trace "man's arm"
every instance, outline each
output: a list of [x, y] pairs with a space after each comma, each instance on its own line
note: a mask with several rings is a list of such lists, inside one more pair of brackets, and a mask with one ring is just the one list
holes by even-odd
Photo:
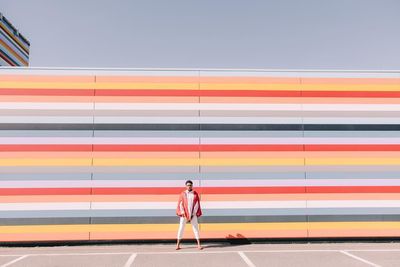
[[183, 215], [185, 214], [182, 201], [181, 200], [179, 207], [180, 205], [180, 214]]

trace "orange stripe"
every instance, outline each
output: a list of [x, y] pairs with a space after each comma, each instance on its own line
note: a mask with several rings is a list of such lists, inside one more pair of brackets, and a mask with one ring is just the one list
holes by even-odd
[[400, 98], [345, 98], [323, 97], [309, 97], [311, 98], [303, 97], [278, 97], [274, 98], [264, 97], [201, 97], [200, 100], [201, 103], [265, 103], [274, 104], [278, 103], [287, 104], [297, 104], [301, 103], [306, 104], [326, 104], [330, 103], [335, 104], [347, 104], [345, 103], [354, 104], [400, 104]]
[[101, 83], [148, 83], [146, 82], [153, 83], [176, 83], [174, 82], [183, 83], [198, 83], [198, 79], [197, 75], [195, 76], [139, 76], [105, 76], [99, 75], [101, 76], [96, 76], [96, 82]]
[[[311, 230], [310, 228], [309, 233], [309, 237], [364, 237], [399, 237], [400, 235], [400, 230], [396, 230], [392, 229], [388, 230], [384, 229], [378, 230], [377, 229], [371, 230], [359, 230], [355, 229], [347, 230], [333, 230], [329, 229], [317, 230]], [[355, 224], [356, 226], [356, 221]]]
[[18, 234], [8, 234], [0, 233], [0, 241], [3, 242], [9, 242], [30, 241], [56, 241], [63, 240], [65, 241], [70, 240], [68, 241], [77, 240], [89, 240], [89, 234], [88, 232], [86, 233], [40, 233]]
[[398, 84], [400, 87], [400, 78], [301, 78], [302, 84]]
[[94, 83], [95, 81], [95, 76], [81, 75], [72, 76], [68, 75], [5, 75], [1, 74], [0, 76], [0, 80], [4, 82], [59, 82], [66, 83], [70, 82], [77, 83], [75, 82], [84, 83]]

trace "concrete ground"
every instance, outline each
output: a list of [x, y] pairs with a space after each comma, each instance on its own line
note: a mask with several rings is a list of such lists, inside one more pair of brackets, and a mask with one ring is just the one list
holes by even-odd
[[302, 243], [233, 245], [226, 243], [204, 243], [204, 250], [198, 251], [194, 243], [184, 243], [181, 250], [175, 251], [175, 244], [138, 244], [116, 245], [61, 246], [51, 247], [0, 247], [0, 267], [68, 267], [74, 266], [91, 267], [119, 267], [138, 266], [142, 267], [159, 266], [186, 266], [205, 266], [209, 267], [216, 266], [242, 267], [257, 266], [302, 266], [313, 267], [332, 266], [336, 267], [343, 266], [400, 266], [400, 242], [374, 243], [352, 243]]

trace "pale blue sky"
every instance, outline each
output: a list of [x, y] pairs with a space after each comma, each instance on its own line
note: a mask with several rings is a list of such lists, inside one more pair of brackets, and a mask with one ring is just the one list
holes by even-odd
[[96, 67], [215, 68], [324, 69], [346, 69], [381, 70], [400, 69], [400, 0], [394, 0], [291, 0], [261, 1], [241, 0], [200, 0], [196, 1], [188, 0], [36, 0], [0, 0], [0, 11], [31, 41], [31, 66], [40, 67]]

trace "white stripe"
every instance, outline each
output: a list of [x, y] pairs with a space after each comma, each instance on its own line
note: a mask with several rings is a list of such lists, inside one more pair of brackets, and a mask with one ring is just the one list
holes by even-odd
[[301, 111], [301, 104], [245, 104], [237, 103], [233, 104], [197, 103], [96, 103], [96, 110], [296, 110]]
[[133, 263], [137, 255], [136, 253], [133, 253], [128, 259], [124, 266], [124, 267], [128, 267], [132, 266]]
[[342, 253], [350, 257], [358, 260], [371, 266], [377, 267], [381, 267], [382, 266], [373, 263], [364, 259], [354, 255], [346, 251], [339, 251]]
[[251, 261], [244, 253], [245, 252], [239, 251], [238, 253], [240, 256], [244, 261], [247, 265], [247, 266], [252, 267], [256, 267]]
[[201, 139], [201, 144], [272, 144], [276, 145], [283, 144], [369, 144], [400, 144], [400, 138], [396, 137], [390, 138], [365, 138], [361, 137], [353, 138], [348, 137], [340, 138], [334, 138], [292, 137], [284, 138], [270, 137], [232, 138], [228, 137], [212, 138], [194, 138], [154, 137], [117, 137], [119, 138], [111, 137], [37, 137], [0, 137], [0, 144], [199, 144]]
[[160, 137], [150, 138], [144, 137], [117, 137], [119, 138], [111, 137], [75, 137], [71, 138], [67, 137], [13, 137], [8, 138], [6, 137], [4, 138], [0, 138], [0, 144], [199, 144], [199, 138], [190, 138], [181, 137], [183, 138], [165, 137], [166, 138]]
[[0, 203], [0, 211], [13, 211], [34, 210], [89, 210], [90, 208], [90, 202], [64, 202], [60, 203]]
[[303, 123], [306, 124], [400, 124], [400, 118], [388, 117], [390, 118], [380, 117], [379, 118], [373, 117], [348, 117], [344, 118], [338, 117], [322, 117], [318, 118], [303, 118]]
[[85, 116], [77, 117], [55, 116], [0, 116], [0, 123], [75, 123], [83, 123], [92, 124], [93, 122], [93, 117]]
[[274, 110], [317, 111], [400, 111], [400, 105], [396, 104], [247, 104], [237, 103], [233, 104], [217, 103], [219, 104], [211, 103], [175, 103], [177, 104], [163, 103], [158, 104], [150, 103], [96, 103], [96, 110]]
[[6, 267], [11, 265], [29, 256], [30, 255], [24, 255], [20, 257], [11, 261], [0, 266], [1, 267]]
[[[400, 208], [400, 200], [364, 200], [322, 201], [307, 201], [302, 201], [223, 201], [202, 201], [201, 205], [203, 209], [207, 210], [218, 209], [284, 209], [288, 208], [292, 209], [307, 208], [393, 208]], [[174, 202], [91, 202], [58, 202], [54, 203], [0, 203], [0, 211], [44, 210], [126, 210], [145, 209], [149, 210], [160, 209], [175, 209], [177, 204]]]
[[60, 110], [58, 109], [67, 110], [93, 110], [94, 108], [94, 103], [59, 103], [37, 102], [0, 102], [0, 109], [28, 109], [49, 110]]
[[[201, 205], [203, 209], [233, 209], [244, 208], [248, 209], [267, 208], [275, 209], [282, 208], [306, 208], [306, 201], [232, 201], [234, 202], [226, 201], [202, 201]], [[177, 204], [176, 202], [92, 202], [92, 209], [175, 209]]]
[[204, 144], [279, 144], [342, 144], [400, 144], [400, 138], [365, 138], [361, 137], [353, 138], [348, 137], [338, 138], [311, 138], [304, 137], [292, 138], [278, 138], [274, 137], [266, 138], [260, 138], [256, 137], [248, 138], [239, 138], [221, 137], [219, 138], [201, 138], [201, 143]]

